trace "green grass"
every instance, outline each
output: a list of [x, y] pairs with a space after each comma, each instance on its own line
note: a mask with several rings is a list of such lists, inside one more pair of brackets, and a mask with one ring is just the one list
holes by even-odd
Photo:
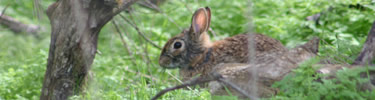
[[[324, 79], [325, 75], [321, 74], [317, 74], [316, 71], [320, 66], [312, 66], [312, 64], [318, 63], [320, 59], [318, 57], [308, 61], [303, 64], [298, 68], [292, 71], [295, 72], [286, 76], [282, 81], [277, 82], [272, 86], [278, 88], [282, 91], [277, 95], [271, 99], [287, 99], [310, 100], [321, 100], [319, 99], [328, 100], [368, 100], [375, 97], [375, 91], [361, 91], [357, 89], [359, 85], [363, 84], [370, 80], [367, 78], [363, 78], [359, 77], [361, 73], [368, 73], [369, 70], [375, 70], [375, 66], [363, 67], [364, 68], [350, 69], [344, 68], [343, 70], [339, 70], [336, 74], [336, 79]], [[321, 82], [315, 81], [319, 79]]]
[[[279, 40], [285, 45], [290, 48], [303, 43], [314, 37], [322, 38], [318, 60], [328, 60], [338, 64], [350, 64], [359, 53], [372, 23], [375, 19], [375, 4], [365, 0], [336, 0], [332, 1], [322, 0], [307, 1], [303, 0], [254, 0], [252, 15], [255, 30], [248, 30], [247, 22], [248, 6], [248, 0], [238, 0], [234, 1], [222, 0], [170, 0], [160, 7], [168, 16], [134, 5], [132, 15], [121, 13], [126, 17], [135, 20], [139, 28], [157, 45], [162, 46], [171, 37], [180, 33], [182, 28], [187, 28], [190, 23], [192, 12], [199, 7], [209, 6], [212, 10], [212, 20], [211, 27], [217, 33], [217, 37], [211, 37], [215, 40], [249, 31], [265, 34]], [[139, 36], [136, 31], [118, 15], [114, 19], [119, 26], [127, 44], [132, 52], [128, 53], [112, 24], [108, 23], [102, 30], [99, 37], [98, 49], [101, 53], [96, 55], [91, 71], [91, 78], [84, 96], [75, 96], [70, 99], [94, 99], [113, 100], [130, 99], [147, 100], [163, 89], [179, 84], [177, 70], [166, 70], [159, 67], [157, 62], [160, 50], [152, 46]], [[39, 97], [46, 66], [50, 37], [49, 22], [45, 15], [39, 21], [32, 12], [33, 6], [31, 1], [3, 0], [0, 4], [0, 10], [10, 3], [10, 5], [6, 13], [26, 23], [39, 24], [43, 27], [40, 39], [24, 34], [16, 35], [4, 27], [0, 27], [0, 99], [38, 99]], [[286, 79], [274, 85], [284, 91], [270, 99], [362, 99], [375, 98], [374, 92], [367, 91], [361, 92], [353, 89], [356, 84], [367, 80], [361, 78], [356, 74], [367, 70], [344, 70], [338, 73], [340, 77], [336, 80], [326, 80], [322, 83], [313, 82], [318, 77], [313, 77], [315, 69], [311, 68], [312, 61], [296, 69], [292, 75], [288, 75]], [[191, 90], [183, 89], [170, 92], [161, 97], [165, 100], [203, 100], [217, 99], [222, 97], [212, 97], [207, 89], [199, 88]], [[304, 19], [319, 12], [324, 12], [318, 24]], [[365, 9], [348, 8], [349, 4], [357, 4], [366, 5]], [[44, 9], [54, 0], [44, 0], [41, 4]], [[226, 97], [222, 99], [232, 99], [236, 97]], [[168, 17], [175, 22], [177, 26], [170, 21]], [[328, 10], [331, 6], [333, 10]], [[336, 83], [338, 81], [343, 83]]]

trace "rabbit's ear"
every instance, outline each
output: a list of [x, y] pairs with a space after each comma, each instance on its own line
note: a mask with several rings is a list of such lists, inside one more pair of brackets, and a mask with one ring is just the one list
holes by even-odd
[[206, 31], [209, 29], [211, 21], [211, 11], [209, 7], [205, 7], [206, 13], [207, 11], [208, 23]]
[[209, 28], [211, 16], [211, 12], [209, 7], [204, 7], [206, 8], [200, 8], [196, 11], [195, 12], [192, 18], [192, 23], [191, 28], [194, 35], [195, 33], [195, 36], [198, 36], [204, 32], [206, 32]]

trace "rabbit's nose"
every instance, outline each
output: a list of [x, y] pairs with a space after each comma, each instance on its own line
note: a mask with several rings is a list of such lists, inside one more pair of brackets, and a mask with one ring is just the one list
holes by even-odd
[[159, 65], [163, 67], [167, 67], [165, 66], [169, 65], [170, 61], [168, 57], [162, 56], [159, 58]]

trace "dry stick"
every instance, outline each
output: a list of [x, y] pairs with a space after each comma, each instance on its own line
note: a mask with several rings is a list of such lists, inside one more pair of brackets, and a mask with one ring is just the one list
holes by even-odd
[[258, 98], [250, 95], [248, 94], [243, 90], [239, 87], [233, 83], [228, 81], [223, 78], [220, 78], [216, 81], [218, 81], [225, 84], [226, 85], [231, 87], [243, 95], [251, 99], [252, 100], [258, 100]]
[[129, 22], [129, 25], [133, 27], [137, 32], [138, 34], [142, 36], [142, 38], [143, 38], [153, 46], [159, 49], [163, 49], [162, 48], [154, 43], [142, 33], [138, 27], [125, 17], [124, 16], [120, 14], [120, 17], [124, 19], [128, 24]]
[[129, 47], [128, 49], [128, 45], [125, 41], [122, 34], [121, 33], [121, 32], [116, 22], [113, 20], [112, 23], [113, 24], [116, 31], [119, 35], [124, 47], [127, 49], [128, 54], [132, 56], [132, 51], [131, 51]]
[[[327, 57], [331, 59], [328, 59], [330, 62], [332, 58], [333, 59], [335, 63], [335, 64], [340, 63], [347, 63], [344, 65], [348, 65], [348, 64], [343, 58], [336, 55], [331, 55], [334, 57]], [[328, 42], [323, 39], [322, 38], [322, 42], [328, 44]], [[330, 47], [330, 48], [334, 49], [331, 47]], [[337, 60], [335, 60], [336, 57]]]
[[216, 38], [217, 36], [215, 31], [210, 27], [209, 30], [214, 37]]
[[[137, 72], [128, 68], [128, 67], [127, 65], [124, 69], [125, 71], [136, 74], [137, 76], [138, 77], [140, 74], [140, 76], [148, 78], [154, 81], [161, 81], [159, 80], [158, 79], [148, 75], [140, 73]], [[126, 79], [131, 81], [130, 85], [131, 84], [134, 84], [140, 80], [133, 81], [135, 80]], [[123, 89], [127, 91], [128, 89], [129, 91], [130, 86], [127, 86], [127, 88]], [[138, 78], [134, 78], [134, 79], [138, 79]]]
[[[148, 67], [147, 70], [148, 73], [145, 74], [150, 74], [148, 75], [153, 76], [151, 72], [150, 64], [151, 66], [155, 66], [154, 65], [151, 60], [148, 53], [148, 46], [149, 45], [145, 44], [144, 51], [146, 58], [147, 62], [148, 60], [147, 67]], [[155, 84], [154, 81], [149, 82], [152, 84]], [[152, 92], [153, 91], [148, 92], [151, 94]]]
[[148, 78], [155, 81], [161, 81], [156, 78], [149, 75], [140, 73], [136, 71], [129, 69], [128, 66], [123, 69], [128, 72], [137, 74], [144, 77]]
[[[113, 24], [115, 29], [120, 36], [121, 42], [122, 40], [123, 46], [127, 49], [127, 53], [132, 57], [133, 57], [133, 54], [127, 43], [125, 41], [122, 34], [121, 33], [120, 28], [119, 30], [118, 26], [115, 21], [112, 21], [112, 25]], [[137, 65], [134, 60], [135, 59], [131, 59], [133, 64], [133, 65]]]
[[[184, 5], [185, 3], [185, 9], [186, 7], [188, 11], [192, 13], [190, 14], [193, 14], [193, 12], [191, 8], [189, 8], [188, 4], [185, 0]], [[180, 1], [183, 2], [182, 0]]]
[[[126, 1], [122, 0], [114, 0], [110, 1], [106, 0], [104, 1], [111, 2], [116, 2], [114, 3], [118, 5], [117, 9], [115, 9], [112, 11], [114, 15], [116, 15], [123, 11], [126, 11], [124, 10], [130, 7], [130, 5], [131, 5], [139, 0], [124, 0]], [[109, 3], [107, 4], [111, 4], [113, 3]], [[120, 3], [122, 4], [119, 4]]]
[[35, 15], [39, 21], [40, 19], [41, 21], [40, 10], [41, 12], [40, 8], [41, 10], [40, 6], [41, 8], [39, 0], [34, 0], [33, 3], [34, 7], [33, 8], [33, 12], [34, 10], [33, 14], [35, 14]]
[[[6, 14], [1, 14], [0, 17], [0, 24], [5, 26], [9, 29], [15, 33], [22, 33], [22, 32], [30, 34], [36, 36], [34, 37], [38, 37], [39, 28], [40, 28], [39, 26], [35, 25], [30, 25], [22, 23], [13, 18], [9, 16], [4, 15]], [[3, 10], [4, 12], [6, 11], [4, 10]]]
[[[139, 32], [137, 33], [141, 33], [141, 34], [140, 35], [147, 40], [146, 41], [146, 42], [150, 42], [153, 43], [143, 34], [142, 33], [141, 32], [138, 28], [133, 18], [132, 19], [132, 15], [133, 14], [129, 13], [130, 15], [130, 19], [132, 20], [128, 20], [124, 19], [130, 24], [133, 23], [131, 24], [136, 27], [134, 28]], [[145, 61], [147, 61], [146, 63], [148, 67], [149, 67], [150, 64], [151, 63], [152, 63], [148, 55], [147, 48], [147, 44], [145, 44], [145, 46], [143, 50], [146, 52], [143, 54], [141, 54], [142, 59]], [[146, 70], [150, 73], [151, 72], [150, 69], [151, 68], [149, 68]], [[139, 67], [137, 67], [138, 69], [139, 71]], [[143, 42], [142, 40], [141, 42]], [[161, 49], [160, 47], [159, 49]], [[131, 21], [133, 22], [130, 22]]]
[[[169, 72], [165, 72], [169, 75], [173, 77], [171, 78], [173, 78], [178, 81], [178, 82], [183, 83], [182, 81], [175, 76]], [[187, 88], [190, 90], [191, 90], [193, 89], [188, 86]]]
[[[153, 63], [152, 63], [151, 59], [147, 50], [147, 48], [144, 50], [146, 50], [145, 53], [147, 54], [145, 54], [147, 58], [151, 63], [149, 63], [153, 66], [157, 66]], [[150, 69], [149, 68], [149, 70], [150, 70]]]
[[221, 76], [223, 75], [213, 72], [212, 74], [205, 76], [201, 76], [194, 78], [187, 82], [180, 85], [175, 86], [170, 88], [165, 89], [159, 92], [158, 93], [158, 94], [154, 96], [151, 100], [155, 100], [160, 97], [164, 94], [170, 91], [183, 88], [200, 84], [203, 84], [212, 81], [217, 81], [222, 83], [234, 89], [243, 95], [244, 95], [249, 98], [253, 100], [257, 100], [255, 99], [257, 98], [249, 95], [244, 91], [236, 85], [233, 83], [226, 80]]
[[[128, 46], [123, 37], [119, 28], [118, 27], [118, 26], [115, 21], [112, 21], [113, 25], [114, 25], [117, 32], [120, 36], [122, 43], [123, 43], [125, 48], [127, 48], [129, 56], [130, 54], [131, 56], [132, 58], [133, 56], [134, 55], [130, 52], [132, 52], [130, 48], [128, 48]], [[145, 74], [139, 73], [135, 71], [128, 69], [128, 67], [125, 67], [124, 70], [125, 71], [132, 73], [134, 73], [143, 77], [149, 78], [150, 79], [154, 81], [161, 81], [159, 80], [158, 79], [151, 76]], [[131, 59], [133, 64], [136, 65], [137, 65], [134, 60], [135, 59]], [[125, 90], [127, 90], [126, 88]]]
[[[129, 34], [128, 32], [124, 32], [125, 34], [125, 36], [124, 37], [128, 40], [130, 44], [128, 45], [132, 46], [133, 45], [134, 46], [135, 45], [134, 40], [130, 39], [132, 38], [126, 38], [131, 36]], [[132, 53], [137, 54], [137, 50], [140, 49], [136, 47], [135, 49], [138, 49], [135, 51], [131, 53], [134, 54]], [[135, 58], [133, 56], [130, 58]], [[128, 24], [130, 24], [129, 22]], [[120, 15], [121, 15], [121, 14], [120, 13]], [[125, 20], [124, 19], [124, 21], [125, 21]], [[124, 29], [125, 31], [125, 28]]]
[[[141, 55], [144, 61], [146, 61], [147, 66], [149, 66], [150, 63], [152, 63], [148, 55], [147, 48], [147, 44], [143, 43], [141, 43], [145, 45], [141, 47], [144, 47], [141, 49], [145, 52], [142, 54]], [[148, 70], [149, 70], [149, 69], [148, 68]]]
[[216, 80], [220, 78], [219, 76], [215, 77], [209, 77], [199, 76], [199, 77], [191, 79], [191, 80], [180, 85], [175, 86], [170, 88], [165, 89], [159, 92], [158, 93], [158, 94], [154, 96], [151, 100], [158, 100], [156, 99], [160, 97], [164, 94], [170, 91], [183, 88], [190, 86], [192, 86], [205, 83]]
[[30, 33], [36, 37], [39, 38], [38, 34], [37, 34], [39, 27], [39, 26], [34, 25], [30, 25], [24, 24], [18, 21], [17, 21], [11, 17], [10, 16], [6, 16], [5, 13], [10, 4], [7, 4], [0, 14], [0, 24], [2, 24], [6, 26], [12, 31], [17, 33], [20, 32], [25, 32]]
[[[146, 63], [148, 66], [149, 62], [145, 56], [145, 55], [141, 53], [140, 56], [142, 57], [143, 61], [147, 61]], [[140, 75], [145, 75], [147, 74], [142, 74], [140, 71], [139, 67], [137, 67], [137, 76], [139, 72]], [[133, 25], [137, 27], [138, 28], [134, 21], [132, 22], [128, 22], [129, 25], [130, 23], [131, 27]], [[144, 44], [142, 40], [140, 41], [142, 45], [143, 44]], [[140, 30], [136, 30], [139, 32], [140, 32]], [[143, 49], [145, 48], [139, 47]], [[142, 38], [140, 37], [139, 37], [140, 39]], [[146, 42], [148, 42], [147, 40]], [[130, 14], [130, 13], [129, 12], [129, 14]], [[126, 21], [126, 20], [125, 19], [125, 21]]]
[[[156, 67], [154, 66], [156, 66], [152, 61], [147, 50], [148, 50], [148, 46], [146, 45], [145, 44], [145, 49], [144, 50], [146, 51], [144, 51], [147, 61], [148, 59], [149, 65]], [[152, 74], [150, 70], [152, 69], [150, 68], [148, 68], [148, 71], [152, 77]], [[149, 67], [148, 65], [147, 67]]]
[[5, 16], [5, 11], [6, 11], [10, 4], [7, 4], [3, 10], [2, 11], [0, 16], [1, 18], [4, 14]]
[[[155, 66], [154, 65], [152, 62], [148, 53], [148, 44], [144, 43], [144, 47], [143, 51], [144, 49], [144, 54], [141, 54], [142, 57], [145, 61], [146, 59], [146, 64], [148, 68], [147, 67], [147, 72], [149, 72], [145, 74], [150, 74], [148, 75], [153, 76], [151, 72], [150, 64], [151, 66]], [[151, 81], [151, 85], [152, 83], [154, 81]]]
[[145, 0], [146, 3], [150, 5], [151, 5], [152, 8], [155, 9], [160, 13], [161, 13], [168, 18], [168, 20], [174, 24], [181, 30], [183, 29], [171, 18], [165, 13], [157, 6], [149, 1], [150, 0]]

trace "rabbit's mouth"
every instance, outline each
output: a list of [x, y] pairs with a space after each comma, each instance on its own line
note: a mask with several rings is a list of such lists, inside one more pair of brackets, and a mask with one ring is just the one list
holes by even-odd
[[181, 68], [181, 64], [175, 63], [168, 63], [170, 64], [159, 65], [163, 68], [168, 69], [172, 69]]
[[172, 62], [171, 59], [171, 58], [165, 56], [161, 56], [159, 60], [159, 65], [164, 68], [168, 69], [172, 69], [179, 68], [178, 65], [178, 64]]
[[166, 69], [173, 69], [180, 68], [180, 67], [176, 65], [171, 63], [172, 64], [170, 64], [166, 66], [160, 66]]

